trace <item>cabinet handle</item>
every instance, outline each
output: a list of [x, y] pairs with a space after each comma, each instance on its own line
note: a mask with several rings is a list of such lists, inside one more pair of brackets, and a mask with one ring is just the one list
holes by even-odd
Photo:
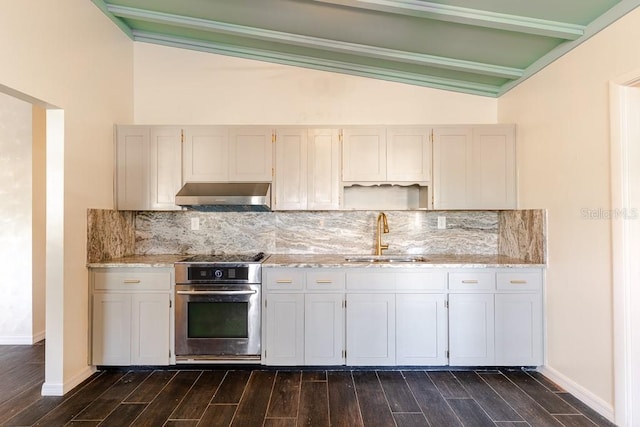
[[124, 279], [124, 283], [127, 284], [134, 284], [139, 283], [142, 281], [139, 279]]
[[292, 282], [292, 280], [290, 279], [281, 279], [276, 281], [277, 284], [291, 284]]
[[527, 281], [525, 280], [510, 280], [510, 283], [513, 284], [527, 284]]
[[478, 280], [462, 280], [462, 283], [465, 284], [477, 284], [478, 282]]
[[319, 284], [329, 284], [333, 283], [332, 280], [331, 280], [319, 279], [321, 280], [316, 280], [316, 283]]

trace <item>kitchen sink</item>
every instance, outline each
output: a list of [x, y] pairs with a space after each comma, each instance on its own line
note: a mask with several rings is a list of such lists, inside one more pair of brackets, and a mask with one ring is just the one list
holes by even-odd
[[428, 260], [422, 256], [400, 255], [358, 255], [354, 256], [349, 256], [345, 257], [345, 261], [350, 262], [375, 263], [402, 263], [421, 262], [425, 262]]

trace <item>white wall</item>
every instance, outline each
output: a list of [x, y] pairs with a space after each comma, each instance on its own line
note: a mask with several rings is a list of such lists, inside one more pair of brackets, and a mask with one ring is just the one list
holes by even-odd
[[135, 64], [135, 124], [430, 124], [495, 123], [497, 119], [497, 99], [488, 98], [365, 78], [242, 59], [136, 42], [134, 46]]
[[[0, 90], [4, 86], [64, 110], [64, 147], [59, 147], [64, 154], [62, 176], [63, 194], [60, 198], [62, 217], [59, 229], [62, 241], [50, 246], [58, 248], [61, 261], [47, 269], [47, 352], [45, 387], [49, 392], [66, 391], [91, 372], [87, 364], [88, 332], [88, 276], [86, 266], [86, 208], [112, 208], [113, 124], [132, 121], [133, 115], [133, 44], [91, 1], [81, 0], [45, 1], [38, 0], [0, 2], [0, 49], [3, 59], [0, 69]], [[47, 252], [47, 264], [51, 254]], [[46, 230], [52, 233], [59, 230]]]
[[3, 277], [0, 287], [0, 344], [32, 344], [32, 173], [32, 108], [30, 104], [16, 98], [0, 93], [0, 201], [0, 267]]
[[640, 51], [635, 44], [640, 37], [640, 10], [636, 10], [503, 96], [499, 100], [499, 121], [517, 123], [520, 208], [548, 208], [547, 334], [548, 372], [593, 399], [591, 403], [610, 412], [613, 400], [612, 298], [611, 221], [607, 216], [611, 201], [608, 81], [619, 76], [640, 68]]

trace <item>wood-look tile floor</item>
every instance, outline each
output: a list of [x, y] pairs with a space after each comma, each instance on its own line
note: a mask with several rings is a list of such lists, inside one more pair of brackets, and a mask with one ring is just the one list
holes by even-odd
[[189, 368], [154, 370], [108, 370], [97, 373], [63, 397], [41, 397], [40, 391], [44, 376], [44, 344], [32, 346], [0, 346], [0, 426], [181, 426], [349, 426], [443, 426], [614, 426], [602, 417], [538, 373], [519, 370], [331, 370], [237, 369], [233, 370]]

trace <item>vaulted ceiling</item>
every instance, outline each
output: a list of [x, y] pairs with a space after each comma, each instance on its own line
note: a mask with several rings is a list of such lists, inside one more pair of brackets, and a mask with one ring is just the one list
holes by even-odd
[[91, 0], [133, 40], [188, 49], [380, 79], [486, 96], [499, 96], [538, 71], [639, 5], [639, 0], [291, 0]]

